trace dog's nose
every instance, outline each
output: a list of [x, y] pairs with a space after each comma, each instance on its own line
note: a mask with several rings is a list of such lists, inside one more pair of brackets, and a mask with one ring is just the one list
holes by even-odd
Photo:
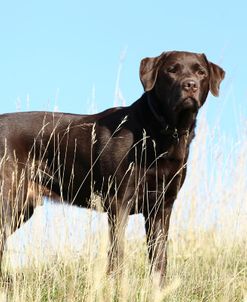
[[187, 80], [183, 82], [183, 89], [188, 92], [190, 91], [192, 92], [196, 92], [198, 89], [197, 83], [193, 80]]

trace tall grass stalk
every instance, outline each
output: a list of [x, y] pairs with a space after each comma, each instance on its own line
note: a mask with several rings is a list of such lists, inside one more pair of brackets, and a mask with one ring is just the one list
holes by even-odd
[[[17, 242], [22, 240], [18, 234], [9, 239], [4, 263], [6, 272], [11, 276], [11, 282], [7, 282], [5, 277], [0, 280], [1, 295], [0, 299], [19, 302], [28, 301], [148, 301], [190, 302], [195, 301], [221, 302], [247, 301], [247, 242], [246, 238], [247, 222], [247, 183], [246, 178], [247, 156], [247, 136], [239, 144], [231, 146], [220, 137], [217, 131], [210, 129], [204, 118], [197, 129], [197, 136], [192, 145], [192, 150], [189, 162], [187, 179], [177, 199], [173, 213], [169, 238], [168, 273], [165, 288], [161, 291], [149, 274], [149, 265], [145, 238], [143, 234], [143, 225], [139, 224], [140, 220], [134, 215], [131, 219], [131, 234], [126, 234], [125, 259], [123, 265], [123, 274], [121, 282], [112, 275], [106, 275], [108, 240], [108, 234], [105, 221], [100, 219], [97, 228], [92, 230], [92, 221], [96, 219], [93, 210], [89, 210], [76, 220], [66, 220], [62, 210], [56, 212], [48, 231], [54, 235], [46, 243], [42, 242], [42, 234], [47, 231], [38, 209], [30, 222], [23, 226], [30, 237], [30, 242], [19, 251]], [[72, 225], [85, 234], [82, 245], [78, 243], [77, 248], [70, 245], [71, 227], [66, 229], [65, 224]], [[62, 224], [63, 245], [58, 244], [59, 240], [54, 240], [57, 244], [55, 250], [51, 243]], [[92, 196], [92, 203], [100, 210], [99, 198]], [[29, 259], [17, 266], [17, 258]], [[67, 211], [73, 211], [68, 208], [63, 208]], [[145, 161], [145, 152], [142, 159]], [[74, 242], [78, 239], [74, 236]]]

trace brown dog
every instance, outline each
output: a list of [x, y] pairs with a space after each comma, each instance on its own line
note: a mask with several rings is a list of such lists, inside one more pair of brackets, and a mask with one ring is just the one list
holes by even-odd
[[224, 76], [224, 71], [218, 66], [208, 61], [204, 54], [172, 51], [162, 53], [159, 57], [143, 59], [140, 66], [140, 78], [145, 90], [144, 94], [129, 107], [110, 109], [96, 115], [78, 115], [61, 113], [35, 112], [6, 114], [0, 117], [0, 163], [1, 233], [0, 258], [7, 237], [32, 215], [34, 208], [40, 198], [44, 195], [79, 206], [90, 207], [90, 198], [93, 191], [102, 197], [102, 204], [109, 217], [111, 247], [109, 254], [109, 270], [116, 268], [123, 259], [123, 233], [129, 214], [144, 213], [149, 256], [153, 270], [160, 274], [160, 283], [163, 284], [166, 268], [166, 243], [173, 204], [184, 181], [186, 173], [186, 164], [189, 152], [189, 146], [195, 134], [196, 119], [198, 111], [205, 102], [209, 89], [216, 97], [219, 92], [219, 86]]

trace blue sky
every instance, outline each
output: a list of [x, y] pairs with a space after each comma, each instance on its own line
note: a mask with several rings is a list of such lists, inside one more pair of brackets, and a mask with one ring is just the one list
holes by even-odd
[[210, 60], [221, 65], [226, 71], [226, 78], [222, 86], [220, 99], [209, 98], [207, 105], [209, 123], [214, 123], [219, 113], [222, 117], [223, 130], [231, 132], [233, 120], [236, 125], [240, 112], [246, 116], [246, 109], [247, 86], [246, 81], [247, 59], [247, 20], [246, 16], [247, 6], [244, 1], [177, 1], [74, 1], [24, 1], [0, 1], [0, 80], [1, 84], [0, 95], [0, 113], [21, 110], [53, 110], [57, 108], [61, 111], [77, 113], [88, 113], [91, 99], [95, 100], [98, 112], [113, 105], [115, 88], [121, 53], [126, 52], [121, 73], [120, 88], [127, 105], [133, 103], [142, 93], [142, 87], [139, 80], [139, 64], [142, 57], [155, 56], [166, 50], [185, 50], [205, 53]]

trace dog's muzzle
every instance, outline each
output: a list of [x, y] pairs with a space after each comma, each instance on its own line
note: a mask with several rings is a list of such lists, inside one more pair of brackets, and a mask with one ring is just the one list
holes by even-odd
[[178, 113], [184, 110], [191, 110], [193, 112], [197, 112], [199, 108], [199, 104], [197, 100], [195, 98], [191, 97], [185, 97], [180, 99], [175, 107], [175, 111]]

